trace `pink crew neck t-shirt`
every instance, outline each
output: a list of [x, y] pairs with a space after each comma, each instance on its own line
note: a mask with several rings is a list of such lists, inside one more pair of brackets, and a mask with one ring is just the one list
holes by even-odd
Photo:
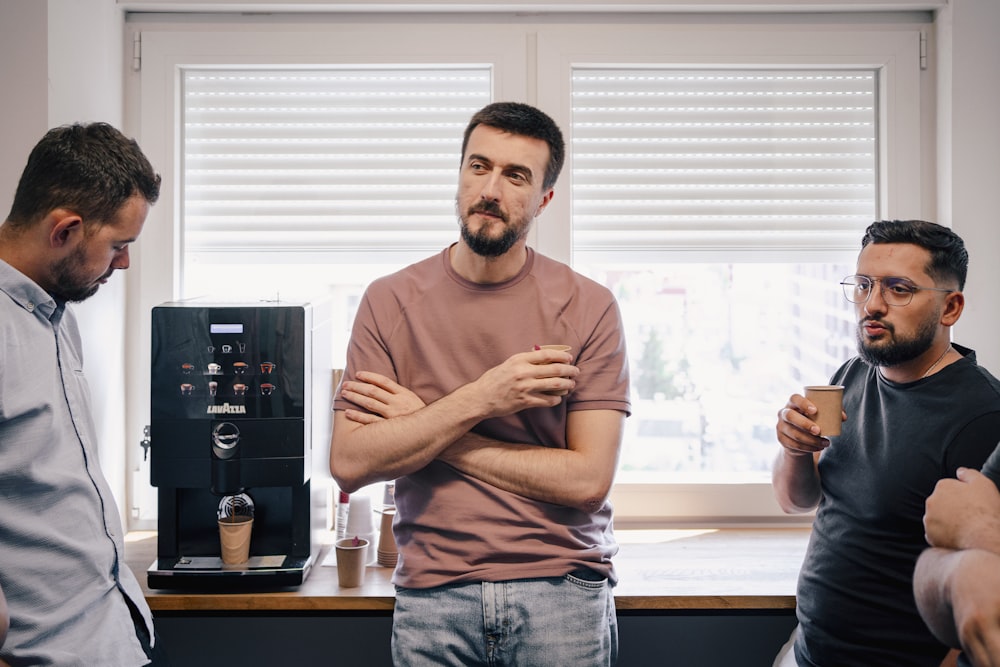
[[[576, 388], [557, 407], [526, 410], [507, 417], [482, 421], [473, 431], [504, 441], [565, 449], [567, 416], [573, 410], [608, 409], [630, 413], [628, 365], [619, 309], [609, 289], [530, 249], [524, 267], [515, 277], [502, 283], [483, 285], [465, 280], [452, 269], [448, 250], [373, 282], [361, 300], [348, 348], [345, 378], [351, 379], [361, 370], [378, 372], [394, 379], [430, 403], [479, 377], [484, 371], [537, 344], [569, 344], [580, 372]], [[612, 530], [612, 508], [609, 502], [593, 513], [527, 498], [498, 488], [435, 461], [423, 469], [395, 481], [396, 512], [394, 531], [400, 556], [392, 582], [407, 588], [426, 588], [459, 582], [508, 580], [559, 576], [584, 567], [617, 581], [611, 559], [618, 549]], [[358, 408], [337, 395], [333, 409]]]

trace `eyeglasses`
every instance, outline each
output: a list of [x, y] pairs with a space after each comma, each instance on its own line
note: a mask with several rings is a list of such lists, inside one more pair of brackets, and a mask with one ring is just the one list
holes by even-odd
[[942, 288], [918, 286], [907, 279], [899, 277], [874, 277], [862, 275], [853, 275], [845, 278], [841, 283], [846, 299], [851, 302], [860, 304], [867, 303], [871, 296], [874, 283], [879, 283], [881, 296], [888, 306], [905, 306], [911, 302], [915, 293], [922, 290], [952, 293], [956, 290]]

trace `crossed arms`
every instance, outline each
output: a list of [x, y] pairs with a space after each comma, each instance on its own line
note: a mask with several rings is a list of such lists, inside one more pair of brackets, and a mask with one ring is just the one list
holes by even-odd
[[516, 354], [462, 387], [427, 405], [408, 389], [377, 373], [359, 372], [355, 381], [344, 381], [341, 395], [364, 409], [336, 411], [331, 449], [331, 471], [340, 488], [350, 492], [376, 481], [393, 479], [417, 471], [436, 458], [471, 476], [512, 493], [589, 512], [600, 509], [609, 494], [617, 465], [625, 414], [615, 410], [582, 410], [568, 413], [566, 449], [500, 441], [470, 432], [482, 420], [513, 414], [528, 408], [553, 407], [564, 399], [544, 392], [574, 388], [579, 369], [569, 364], [570, 354], [549, 349]]

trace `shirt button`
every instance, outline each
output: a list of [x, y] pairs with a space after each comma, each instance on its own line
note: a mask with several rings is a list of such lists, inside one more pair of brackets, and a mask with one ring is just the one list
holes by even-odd
[[35, 308], [35, 304], [29, 302], [26, 304], [26, 308], [29, 312], [33, 312], [34, 308]]

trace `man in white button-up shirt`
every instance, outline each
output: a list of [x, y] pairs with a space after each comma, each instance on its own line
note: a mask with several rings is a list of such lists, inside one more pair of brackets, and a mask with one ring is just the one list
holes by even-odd
[[33, 149], [19, 183], [10, 213], [0, 229], [0, 585], [7, 599], [10, 625], [0, 653], [0, 663], [41, 665], [129, 667], [162, 663], [149, 609], [137, 580], [124, 561], [122, 522], [109, 487], [99, 467], [89, 392], [83, 372], [82, 347], [74, 312], [66, 304], [91, 297], [115, 270], [129, 267], [129, 244], [138, 237], [150, 207], [159, 196], [160, 180], [135, 142], [105, 123], [54, 128]]

